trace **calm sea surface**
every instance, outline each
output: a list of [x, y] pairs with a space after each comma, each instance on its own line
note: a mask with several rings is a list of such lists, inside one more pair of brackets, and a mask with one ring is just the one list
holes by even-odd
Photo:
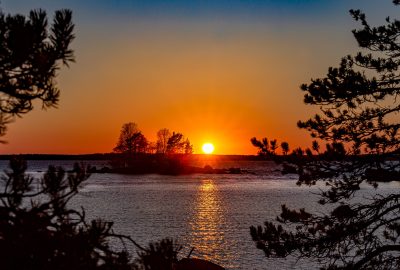
[[[272, 220], [279, 213], [282, 203], [295, 208], [304, 207], [308, 210], [321, 212], [328, 211], [316, 204], [318, 189], [324, 187], [296, 187], [296, 175], [283, 176], [277, 171], [278, 167], [271, 162], [249, 161], [224, 162], [216, 163], [209, 160], [199, 161], [197, 165], [202, 166], [209, 164], [215, 168], [241, 167], [253, 173], [237, 175], [190, 175], [182, 176], [94, 174], [89, 179], [79, 195], [72, 202], [74, 207], [81, 206], [85, 208], [88, 218], [101, 218], [114, 221], [114, 230], [118, 233], [129, 235], [141, 245], [167, 237], [174, 238], [184, 247], [180, 256], [186, 257], [192, 247], [195, 247], [192, 257], [205, 258], [221, 265], [228, 269], [316, 269], [318, 264], [306, 261], [298, 261], [294, 258], [278, 259], [268, 259], [264, 257], [263, 252], [255, 248], [249, 233], [249, 226], [260, 225], [267, 219]], [[30, 161], [28, 171], [39, 177], [49, 164], [60, 165], [68, 169], [72, 168], [73, 161]], [[381, 192], [388, 192], [394, 188], [399, 189], [399, 183], [381, 184]], [[96, 161], [86, 163], [100, 167], [107, 162]], [[373, 192], [370, 187], [363, 187], [364, 194]], [[1, 160], [0, 169], [6, 168], [7, 163]]]

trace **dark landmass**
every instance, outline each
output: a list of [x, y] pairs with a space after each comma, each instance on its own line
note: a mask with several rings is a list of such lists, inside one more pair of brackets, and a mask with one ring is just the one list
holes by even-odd
[[[29, 154], [17, 155], [26, 160], [63, 160], [86, 161], [106, 161], [111, 165], [98, 168], [94, 166], [90, 169], [90, 173], [105, 173], [128, 174], [151, 174], [174, 175], [201, 174], [234, 174], [251, 173], [238, 167], [220, 168], [214, 168], [207, 164], [208, 161], [212, 163], [217, 163], [225, 161], [252, 161], [265, 160], [265, 157], [250, 155], [215, 155], [193, 154], [186, 155], [182, 154], [167, 155], [161, 154], [138, 154], [134, 155], [111, 153], [96, 153], [94, 154], [73, 155], [51, 154]], [[16, 155], [0, 155], [0, 160], [7, 160]], [[205, 163], [207, 165], [195, 166], [193, 164]]]
[[178, 168], [174, 167], [142, 167], [144, 166], [126, 167], [115, 168], [105, 167], [99, 168], [93, 167], [90, 169], [90, 173], [105, 173], [128, 174], [150, 174], [173, 175], [201, 174], [245, 174], [250, 172], [237, 167], [225, 168], [213, 168], [208, 165], [203, 167], [189, 166], [183, 166]]
[[[87, 161], [91, 160], [106, 161], [110, 161], [110, 166], [106, 166], [99, 168], [93, 166], [89, 172], [94, 173], [138, 174], [184, 175], [193, 174], [248, 174], [252, 172], [237, 167], [223, 168], [214, 168], [209, 165], [203, 167], [190, 165], [199, 161], [209, 160], [215, 163], [226, 161], [257, 161], [276, 160], [276, 156], [274, 159], [269, 157], [257, 155], [217, 155], [195, 154], [183, 155], [185, 154], [177, 154], [173, 156], [169, 156], [157, 154], [142, 154], [138, 155], [133, 158], [127, 158], [126, 154], [114, 153], [95, 153], [91, 154], [81, 154], [77, 155], [65, 154], [32, 154], [10, 155], [0, 155], [0, 160], [9, 160], [16, 155], [26, 160], [66, 160]], [[390, 171], [383, 169], [378, 170], [374, 169], [367, 169], [365, 173], [367, 181], [383, 182], [400, 181], [400, 172], [396, 171]], [[282, 163], [281, 174], [297, 174], [297, 168], [286, 163]], [[399, 160], [400, 158], [397, 154], [388, 158], [388, 160]], [[285, 160], [290, 156], [280, 156], [280, 163]], [[372, 157], [369, 155], [360, 155], [359, 158], [363, 159]]]
[[[66, 154], [18, 154], [0, 155], [0, 160], [8, 160], [12, 157], [19, 156], [26, 160], [109, 160], [124, 157], [124, 154], [114, 153], [94, 153], [92, 154], [80, 154], [76, 155]], [[267, 157], [263, 157], [256, 155], [215, 155], [195, 154], [191, 154], [190, 159], [194, 161], [205, 157], [220, 161], [234, 161], [238, 160], [259, 161], [265, 161]], [[142, 154], [148, 156], [156, 156], [156, 154]]]
[[212, 156], [203, 157], [190, 154], [189, 155], [181, 154], [170, 155], [156, 154], [151, 155], [145, 154], [140, 155], [124, 155], [116, 157], [110, 160], [111, 169], [102, 168], [98, 170], [94, 168], [92, 172], [101, 173], [103, 172], [125, 174], [151, 174], [174, 175], [197, 174], [197, 173], [206, 174], [234, 174], [249, 173], [239, 168], [223, 168], [213, 169], [209, 164], [199, 166], [194, 164], [198, 163], [198, 159], [202, 160], [204, 164], [204, 159], [215, 162], [216, 157]]

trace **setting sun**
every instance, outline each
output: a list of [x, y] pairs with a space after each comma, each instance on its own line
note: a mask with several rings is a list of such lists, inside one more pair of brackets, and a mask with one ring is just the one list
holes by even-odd
[[204, 145], [203, 143], [202, 150], [205, 154], [212, 154], [214, 150], [214, 145], [211, 143], [205, 143]]

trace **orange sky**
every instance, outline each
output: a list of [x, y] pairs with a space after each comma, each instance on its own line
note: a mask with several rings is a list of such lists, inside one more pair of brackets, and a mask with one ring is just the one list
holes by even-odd
[[[150, 20], [143, 18], [132, 19], [118, 16], [114, 13], [107, 15], [98, 11], [90, 13], [87, 9], [73, 9], [77, 32], [77, 38], [73, 46], [76, 54], [77, 63], [62, 69], [57, 80], [61, 89], [61, 101], [58, 109], [40, 110], [40, 104], [31, 112], [10, 125], [5, 139], [9, 144], [0, 145], [0, 152], [4, 154], [33, 153], [57, 153], [70, 154], [108, 152], [113, 150], [123, 123], [135, 121], [148, 139], [155, 140], [157, 129], [166, 128], [183, 133], [194, 144], [196, 153], [200, 153], [203, 142], [214, 142], [216, 154], [256, 154], [256, 149], [248, 142], [252, 136], [273, 138], [289, 141], [292, 146], [305, 146], [310, 140], [308, 134], [296, 127], [296, 122], [312, 115], [316, 108], [303, 106], [299, 85], [326, 73], [328, 66], [336, 65], [342, 56], [354, 51], [356, 47], [350, 31], [357, 26], [347, 13], [348, 5], [343, 3], [334, 10], [335, 14], [308, 14], [306, 19], [296, 14], [297, 22], [289, 20], [281, 23], [276, 19], [255, 19], [230, 16], [185, 19], [172, 16], [164, 19]], [[18, 11], [40, 6], [41, 1], [30, 2], [23, 8], [5, 0], [2, 5], [5, 11]], [[50, 9], [59, 8], [55, 3]]]

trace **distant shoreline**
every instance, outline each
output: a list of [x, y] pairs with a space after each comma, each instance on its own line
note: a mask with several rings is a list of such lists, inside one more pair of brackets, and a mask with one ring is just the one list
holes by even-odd
[[[8, 160], [12, 157], [16, 156], [24, 158], [26, 160], [109, 160], [123, 156], [121, 154], [111, 153], [94, 153], [92, 154], [14, 154], [0, 155], [0, 160]], [[191, 154], [187, 157], [194, 160], [208, 158], [216, 160], [221, 160], [228, 161], [226, 160], [236, 161], [240, 160], [251, 161], [265, 161], [266, 159], [265, 157], [261, 157], [257, 155], [217, 155], [195, 154]], [[152, 155], [151, 153], [146, 155]]]

